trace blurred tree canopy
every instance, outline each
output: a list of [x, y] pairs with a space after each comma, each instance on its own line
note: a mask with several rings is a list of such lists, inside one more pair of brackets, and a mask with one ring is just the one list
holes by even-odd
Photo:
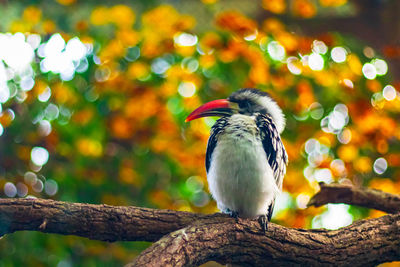
[[[129, 205], [209, 213], [218, 212], [208, 192], [204, 163], [205, 150], [210, 128], [216, 119], [204, 119], [185, 124], [184, 118], [202, 102], [225, 97], [241, 87], [255, 87], [270, 93], [283, 109], [287, 119], [283, 139], [290, 161], [284, 184], [284, 190], [276, 204], [273, 221], [291, 227], [336, 229], [361, 218], [380, 216], [384, 213], [341, 204], [318, 208], [306, 208], [307, 201], [319, 188], [318, 182], [337, 182], [366, 186], [400, 194], [400, 103], [398, 65], [400, 50], [392, 36], [399, 32], [399, 20], [389, 20], [399, 11], [397, 1], [297, 0], [230, 1], [205, 0], [197, 1], [94, 1], [59, 0], [55, 1], [0, 1], [0, 197], [27, 197], [50, 198], [64, 201]], [[125, 264], [149, 244], [122, 242], [111, 244], [78, 238], [29, 232], [12, 234], [0, 240], [0, 266], [111, 266]]]

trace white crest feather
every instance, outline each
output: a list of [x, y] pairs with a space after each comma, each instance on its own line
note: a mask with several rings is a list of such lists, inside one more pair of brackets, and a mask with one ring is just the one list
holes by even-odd
[[235, 95], [236, 100], [237, 99], [250, 99], [267, 110], [268, 113], [272, 118], [279, 133], [280, 134], [282, 133], [284, 129], [286, 124], [286, 120], [284, 115], [281, 109], [278, 105], [272, 98], [267, 95], [263, 95], [266, 94], [252, 89], [246, 89], [244, 90], [240, 90], [239, 92], [240, 94]]
[[259, 98], [259, 102], [258, 103], [266, 108], [274, 121], [277, 129], [280, 135], [282, 133], [284, 129], [286, 124], [286, 120], [284, 115], [281, 109], [276, 102], [269, 97], [268, 96], [264, 96]]

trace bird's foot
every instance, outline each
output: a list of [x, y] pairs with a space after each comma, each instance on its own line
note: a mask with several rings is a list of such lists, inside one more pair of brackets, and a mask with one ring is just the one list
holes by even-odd
[[231, 217], [236, 219], [236, 222], [238, 222], [239, 214], [237, 211], [233, 211], [228, 208], [225, 210], [225, 213], [229, 214], [230, 216]]
[[258, 219], [258, 223], [259, 222], [262, 229], [265, 234], [268, 229], [268, 220], [266, 215], [260, 215]]

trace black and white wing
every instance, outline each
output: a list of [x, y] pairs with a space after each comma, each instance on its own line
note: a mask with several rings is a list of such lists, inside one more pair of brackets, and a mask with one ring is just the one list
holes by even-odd
[[207, 174], [208, 172], [211, 164], [211, 160], [212, 154], [217, 144], [218, 137], [219, 135], [223, 130], [227, 124], [228, 123], [228, 119], [227, 117], [223, 117], [219, 119], [218, 119], [214, 125], [212, 126], [210, 135], [207, 146], [205, 163], [206, 169]]
[[[273, 171], [275, 180], [278, 187], [280, 190], [282, 187], [283, 179], [286, 172], [286, 168], [288, 161], [287, 154], [278, 132], [274, 123], [270, 116], [266, 115], [259, 114], [256, 118], [256, 124], [260, 132], [260, 135], [264, 150], [266, 154], [269, 164]], [[272, 203], [268, 209], [268, 220], [270, 220], [272, 215], [274, 203]]]

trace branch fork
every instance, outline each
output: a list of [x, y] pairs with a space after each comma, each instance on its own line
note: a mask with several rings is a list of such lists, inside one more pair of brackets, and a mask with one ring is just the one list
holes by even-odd
[[80, 236], [91, 239], [111, 242], [120, 241], [153, 241], [153, 245], [141, 253], [129, 266], [195, 266], [213, 260], [223, 264], [232, 263], [244, 266], [283, 265], [374, 265], [384, 262], [400, 260], [400, 197], [372, 189], [360, 188], [336, 184], [321, 184], [321, 190], [310, 201], [309, 206], [319, 206], [329, 203], [347, 203], [381, 210], [392, 214], [378, 218], [358, 221], [349, 226], [333, 231], [318, 229], [309, 230], [289, 228], [270, 223], [265, 234], [261, 229], [258, 221], [244, 219], [236, 220], [225, 214], [219, 213], [208, 215], [168, 210], [159, 210], [143, 208], [73, 203], [41, 199], [0, 199], [0, 236], [24, 230]]

